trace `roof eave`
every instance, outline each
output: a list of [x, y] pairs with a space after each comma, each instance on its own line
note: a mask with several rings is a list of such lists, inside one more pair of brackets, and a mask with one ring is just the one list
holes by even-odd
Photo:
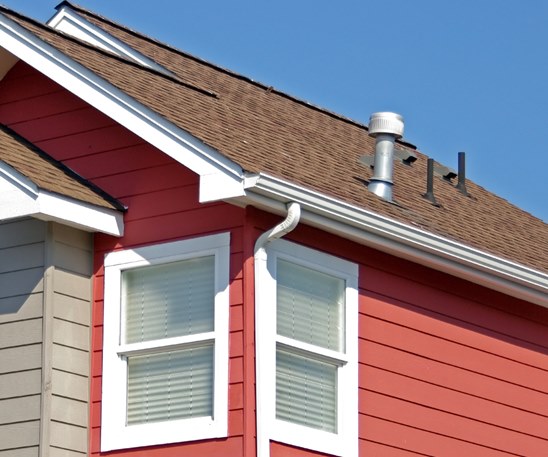
[[0, 222], [23, 217], [32, 217], [47, 221], [53, 221], [89, 232], [99, 232], [115, 236], [122, 236], [124, 230], [123, 213], [119, 211], [84, 202], [42, 189], [30, 180], [3, 162], [0, 162]]
[[346, 203], [303, 187], [266, 174], [261, 173], [248, 176], [244, 181], [245, 197], [234, 201], [239, 204], [250, 204], [271, 212], [285, 215], [287, 202], [298, 202], [302, 208], [301, 221], [307, 224], [396, 256], [452, 275], [509, 295], [548, 308], [548, 274], [536, 270], [421, 229]]

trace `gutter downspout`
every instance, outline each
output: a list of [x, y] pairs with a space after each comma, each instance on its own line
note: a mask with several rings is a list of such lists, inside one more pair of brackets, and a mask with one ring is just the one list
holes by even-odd
[[[263, 233], [256, 241], [254, 251], [254, 267], [255, 319], [255, 336], [256, 400], [256, 429], [257, 457], [268, 457], [270, 454], [270, 441], [268, 433], [268, 426], [263, 417], [262, 405], [264, 401], [274, 401], [271, 399], [267, 399], [261, 391], [264, 384], [260, 378], [261, 374], [264, 370], [260, 369], [260, 365], [262, 362], [260, 355], [263, 351], [262, 344], [262, 338], [259, 337], [259, 329], [257, 324], [260, 320], [256, 318], [260, 312], [261, 306], [261, 289], [262, 277], [268, 273], [266, 262], [267, 258], [265, 246], [270, 242], [280, 238], [295, 229], [300, 220], [301, 214], [301, 207], [297, 202], [292, 202], [287, 205], [287, 214], [284, 220], [271, 229]], [[267, 407], [267, 411], [272, 409]]]

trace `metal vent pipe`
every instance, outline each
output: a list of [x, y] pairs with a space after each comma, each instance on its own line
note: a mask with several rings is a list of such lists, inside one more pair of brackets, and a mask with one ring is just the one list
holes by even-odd
[[380, 197], [388, 201], [392, 201], [393, 171], [393, 166], [394, 146], [395, 140], [402, 137], [404, 128], [403, 117], [399, 114], [388, 112], [380, 112], [371, 114], [369, 125], [369, 135], [376, 139], [374, 162], [374, 174], [370, 181], [367, 189]]

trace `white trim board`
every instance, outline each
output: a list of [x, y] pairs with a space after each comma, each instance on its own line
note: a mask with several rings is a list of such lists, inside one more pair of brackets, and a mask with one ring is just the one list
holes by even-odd
[[122, 236], [124, 228], [123, 214], [117, 210], [105, 208], [80, 201], [41, 189], [30, 180], [5, 163], [0, 160], [0, 221], [28, 216], [47, 221], [54, 221], [87, 231], [100, 232], [116, 236]]
[[97, 75], [82, 65], [76, 62], [26, 29], [0, 13], [0, 42], [2, 47], [39, 71], [97, 109], [180, 163], [205, 179], [200, 181], [200, 201], [204, 202], [244, 195], [244, 191], [242, 186], [243, 174], [241, 167], [184, 130], [178, 127]]
[[47, 23], [51, 27], [64, 33], [122, 57], [132, 60], [140, 64], [172, 77], [175, 75], [164, 67], [160, 65], [113, 36], [107, 32], [93, 24], [81, 16], [68, 5], [63, 5], [57, 12]]
[[501, 292], [548, 308], [548, 274], [533, 269], [451, 240], [340, 201], [266, 174], [250, 175], [244, 184], [247, 190], [245, 199], [236, 199], [235, 204], [251, 204], [267, 211], [285, 215], [287, 202], [298, 202], [302, 208], [301, 221], [307, 224], [388, 253], [470, 281]]
[[[215, 438], [222, 438], [228, 436], [229, 334], [229, 306], [230, 232], [217, 234], [108, 253], [105, 258], [105, 282], [104, 299], [105, 303], [103, 353], [103, 377], [101, 431], [101, 451], [107, 451]], [[129, 269], [162, 264], [211, 255], [215, 256], [215, 276], [212, 280], [215, 294], [214, 303], [214, 331], [187, 335], [182, 338], [171, 338], [167, 343], [178, 340], [184, 344], [189, 341], [205, 341], [210, 339], [214, 345], [213, 408], [212, 415], [130, 425], [126, 424], [127, 372], [127, 353], [121, 341], [124, 324], [124, 306], [122, 298], [122, 272]], [[156, 343], [148, 341], [144, 346]]]

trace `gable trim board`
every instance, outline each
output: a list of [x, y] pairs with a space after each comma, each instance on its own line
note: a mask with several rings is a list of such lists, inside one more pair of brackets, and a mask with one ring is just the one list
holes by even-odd
[[46, 24], [55, 29], [80, 39], [98, 47], [134, 61], [142, 65], [153, 69], [169, 76], [175, 77], [175, 75], [149, 58], [138, 52], [126, 44], [112, 36], [83, 18], [76, 13], [67, 5], [60, 5], [57, 12]]
[[93, 205], [39, 188], [36, 184], [4, 162], [0, 161], [0, 221], [30, 216], [47, 221], [55, 221], [88, 231], [96, 231], [116, 236], [123, 236], [123, 214], [118, 211]]
[[185, 131], [176, 126], [123, 92], [94, 73], [65, 55], [4, 15], [0, 14], [0, 42], [4, 48], [80, 98], [199, 175], [204, 179], [200, 181], [200, 202], [204, 202], [243, 195], [242, 185], [243, 173], [239, 166]]
[[533, 269], [403, 223], [379, 215], [305, 188], [265, 174], [246, 175], [240, 166], [187, 132], [173, 124], [62, 53], [7, 17], [0, 15], [0, 40], [5, 49], [20, 58], [88, 103], [110, 117], [200, 176], [199, 202], [222, 200], [245, 206], [251, 204], [275, 214], [285, 214], [285, 204], [293, 200], [303, 205], [303, 221], [311, 225], [409, 260], [422, 264], [487, 287], [548, 308], [548, 274]]

